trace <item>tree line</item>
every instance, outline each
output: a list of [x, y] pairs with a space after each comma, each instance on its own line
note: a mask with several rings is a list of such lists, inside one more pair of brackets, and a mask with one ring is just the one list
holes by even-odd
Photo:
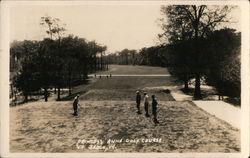
[[109, 64], [129, 65], [143, 65], [158, 66], [162, 66], [162, 67], [166, 66], [167, 62], [166, 50], [165, 46], [160, 45], [160, 46], [145, 47], [139, 50], [140, 51], [135, 50], [123, 49], [122, 51], [118, 51], [112, 54], [108, 54], [107, 57], [106, 57]]
[[65, 28], [59, 25], [59, 19], [53, 18], [48, 16], [41, 18], [41, 25], [45, 25], [47, 29], [46, 33], [50, 36], [39, 41], [29, 40], [11, 42], [10, 53], [10, 66], [11, 72], [15, 72], [12, 78], [13, 85], [24, 95], [25, 101], [28, 101], [28, 96], [31, 96], [35, 92], [43, 90], [42, 91], [46, 102], [48, 99], [49, 93], [49, 89], [53, 88], [57, 94], [57, 100], [61, 100], [60, 94], [62, 88], [68, 88], [69, 95], [71, 94], [72, 84], [87, 79], [87, 74], [93, 72], [107, 68], [105, 63], [102, 58], [103, 54], [106, 50], [106, 46], [102, 46], [94, 41], [88, 41], [85, 39], [73, 35], [63, 36]]
[[159, 34], [158, 38], [162, 41], [161, 45], [143, 48], [138, 51], [125, 49], [114, 54], [109, 55], [109, 61], [113, 64], [122, 64], [145, 65], [158, 66], [167, 67], [170, 73], [178, 78], [184, 85], [184, 91], [189, 91], [188, 83], [191, 79], [195, 79], [195, 84], [194, 99], [202, 99], [200, 87], [201, 85], [201, 77], [205, 78], [206, 83], [215, 87], [220, 95], [225, 95], [233, 97], [240, 97], [241, 86], [240, 79], [240, 46], [241, 37], [240, 33], [233, 29], [222, 27], [224, 23], [231, 22], [227, 16], [234, 7], [232, 6], [217, 6], [195, 5], [172, 5], [170, 6], [161, 6], [161, 12], [163, 16], [160, 20], [163, 33]]

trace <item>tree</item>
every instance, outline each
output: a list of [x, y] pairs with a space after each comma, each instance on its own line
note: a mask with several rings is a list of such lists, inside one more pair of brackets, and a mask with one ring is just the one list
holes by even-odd
[[24, 102], [27, 102], [28, 100], [28, 96], [32, 94], [31, 93], [37, 90], [39, 90], [39, 86], [37, 80], [36, 72], [35, 69], [30, 69], [33, 68], [34, 68], [35, 65], [34, 65], [33, 61], [26, 61], [25, 64], [24, 62], [20, 71], [17, 76], [14, 77], [14, 82], [13, 82], [15, 87], [23, 94], [24, 98]]
[[208, 45], [211, 50], [211, 55], [212, 61], [210, 71], [207, 72], [206, 77], [207, 82], [211, 85], [216, 87], [217, 90], [219, 94], [219, 98], [220, 100], [220, 96], [226, 95], [232, 97], [240, 97], [241, 84], [240, 79], [240, 42], [241, 36], [240, 38], [240, 33], [236, 33], [236, 31], [232, 29], [224, 28], [226, 29], [217, 30], [210, 34], [207, 40]]
[[101, 55], [100, 60], [101, 60], [100, 63], [100, 69], [103, 70], [104, 68], [104, 61], [103, 57], [107, 48], [106, 46], [101, 46], [99, 45], [98, 47]]
[[36, 64], [32, 63], [33, 61], [34, 63], [33, 57], [37, 55], [37, 51], [39, 47], [39, 43], [40, 42], [36, 41], [24, 40], [26, 41], [14, 41], [11, 45], [10, 51], [11, 61], [11, 65], [15, 65], [15, 69], [12, 71], [16, 71], [17, 75], [11, 75], [15, 77], [12, 78], [14, 86], [20, 91], [21, 91], [25, 98], [24, 102], [28, 101], [28, 96], [37, 89], [36, 77], [34, 65]]
[[[103, 52], [106, 51], [107, 47], [106, 46], [102, 46], [96, 43], [96, 41], [91, 41], [89, 42], [88, 43], [88, 51], [90, 52], [91, 56], [89, 65], [91, 65], [91, 70], [94, 70], [95, 73], [98, 69], [101, 69], [102, 70], [104, 66], [103, 65]], [[102, 62], [98, 63], [98, 55], [100, 55], [101, 61]], [[94, 65], [90, 64], [94, 62]]]
[[[67, 86], [69, 89], [69, 95], [71, 94], [71, 90], [72, 82], [78, 79], [82, 80], [87, 78], [87, 74], [92, 71], [93, 67], [99, 66], [98, 67], [101, 69], [105, 68], [103, 54], [107, 47], [96, 43], [97, 42], [89, 42], [83, 38], [71, 35], [67, 37], [63, 37], [65, 29], [60, 24], [60, 20], [58, 19], [47, 16], [41, 18], [41, 25], [46, 26], [47, 28], [46, 32], [49, 36], [49, 38], [45, 38], [41, 41], [14, 41], [11, 45], [10, 53], [11, 55], [11, 69], [13, 66], [13, 71], [17, 71], [18, 75], [14, 79], [14, 85], [22, 92], [25, 97], [25, 101], [27, 101], [29, 96], [34, 92], [42, 89], [44, 93], [43, 94], [46, 102], [48, 100], [49, 92], [49, 88], [56, 87], [58, 90], [58, 96], [57, 100], [60, 100], [60, 89]], [[97, 62], [92, 59], [93, 55], [100, 54], [101, 56], [101, 62], [97, 65]], [[16, 70], [14, 68], [16, 61], [20, 64], [20, 68]]]
[[23, 57], [24, 56], [24, 52], [23, 41], [13, 41], [10, 46], [10, 72], [13, 72], [18, 71], [18, 70], [20, 66], [20, 61]]
[[221, 23], [225, 22], [229, 22], [227, 16], [230, 11], [231, 11], [232, 7], [226, 6], [222, 6], [190, 5], [175, 5], [171, 6], [162, 6], [161, 11], [165, 16], [168, 21], [167, 25], [162, 18], [162, 26], [164, 33], [159, 36], [161, 38], [167, 38], [169, 42], [173, 43], [180, 40], [192, 39], [194, 43], [194, 55], [193, 57], [196, 61], [194, 66], [196, 67], [194, 72], [195, 78], [195, 87], [194, 98], [199, 99], [201, 98], [200, 83], [200, 78], [203, 72], [204, 68], [203, 60], [204, 58], [204, 53], [202, 53], [199, 44], [200, 40], [204, 39], [210, 32], [215, 30]]
[[[55, 75], [57, 75], [58, 80], [56, 81], [59, 81], [55, 83], [55, 88], [56, 86], [58, 90], [58, 95], [57, 100], [59, 101], [61, 100], [60, 95], [60, 91], [62, 84], [61, 75], [62, 77], [61, 67], [63, 66], [63, 62], [62, 55], [60, 55], [61, 51], [61, 39], [63, 35], [64, 35], [66, 30], [61, 23], [60, 19], [56, 18], [53, 18], [49, 16], [44, 16], [46, 17], [41, 17], [41, 20], [40, 25], [44, 26], [48, 26], [47, 27], [46, 33], [50, 36], [50, 38], [52, 41], [54, 37], [56, 42], [57, 40], [57, 44], [58, 43], [56, 47], [58, 49], [56, 49], [57, 51], [54, 57], [56, 61], [55, 62], [55, 68], [59, 68], [55, 71]], [[55, 89], [56, 92], [56, 88]]]
[[95, 56], [106, 50], [106, 46], [101, 46], [95, 42], [91, 41], [92, 42], [89, 42], [83, 38], [80, 38], [76, 36], [70, 35], [61, 39], [61, 59], [63, 59], [63, 65], [61, 68], [62, 73], [61, 78], [66, 84], [69, 89], [69, 95], [71, 94], [71, 90], [72, 82], [74, 82], [75, 81], [77, 77], [81, 79], [86, 79], [89, 72], [91, 72], [96, 68], [104, 68], [103, 63], [104, 62], [97, 63], [97, 60], [95, 60]]
[[44, 16], [46, 17], [41, 17], [41, 20], [40, 25], [45, 26], [47, 26], [48, 27], [46, 31], [46, 32], [50, 37], [50, 38], [52, 41], [54, 36], [56, 39], [60, 39], [64, 34], [66, 30], [65, 27], [62, 26], [60, 19], [56, 18], [53, 18], [49, 16]]
[[168, 64], [168, 69], [171, 74], [178, 77], [178, 79], [182, 81], [184, 84], [184, 91], [187, 92], [189, 91], [188, 82], [193, 76], [192, 74], [193, 62], [194, 62], [192, 56], [193, 49], [192, 48], [192, 41], [184, 41], [180, 42], [170, 45], [167, 46], [169, 55], [168, 58], [169, 63]]
[[57, 73], [59, 66], [57, 63], [58, 62], [58, 58], [56, 58], [57, 49], [56, 48], [57, 44], [56, 41], [52, 40], [47, 38], [40, 42], [40, 46], [38, 51], [38, 55], [33, 57], [36, 64], [38, 76], [38, 80], [40, 84], [40, 86], [44, 91], [44, 97], [46, 102], [48, 99], [48, 89], [52, 87], [53, 86], [60, 84], [64, 81], [63, 80], [60, 75], [59, 77]]
[[135, 65], [136, 60], [136, 56], [139, 54], [135, 51], [137, 50], [130, 50], [126, 48], [127, 49], [120, 50], [122, 51], [117, 51], [116, 53], [108, 55], [109, 61], [110, 61], [114, 64], [118, 64], [129, 65]]
[[[46, 40], [38, 42], [39, 41], [30, 41], [26, 40], [19, 43], [19, 47], [18, 53], [20, 53], [19, 57], [20, 67], [18, 71], [18, 75], [14, 78], [14, 83], [15, 87], [17, 87], [19, 91], [21, 91], [25, 97], [25, 102], [28, 101], [28, 96], [32, 94], [31, 93], [41, 89], [42, 87], [44, 90], [44, 95], [45, 101], [47, 101], [48, 93], [48, 88], [52, 85], [54, 80], [52, 76], [53, 72], [52, 73], [53, 68], [51, 69], [52, 64], [51, 57], [53, 55], [51, 52], [51, 48], [53, 47], [47, 48], [49, 47], [51, 43], [50, 41], [46, 43], [45, 42]], [[17, 54], [16, 50], [15, 45], [12, 45], [11, 50], [12, 54]]]

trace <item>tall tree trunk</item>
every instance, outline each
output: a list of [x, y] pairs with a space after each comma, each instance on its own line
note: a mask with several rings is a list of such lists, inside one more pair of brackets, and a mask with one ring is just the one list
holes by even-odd
[[69, 92], [68, 90], [68, 95], [71, 95], [71, 71], [69, 69], [69, 73], [68, 76], [69, 74], [68, 84]]
[[196, 73], [195, 78], [195, 85], [194, 98], [197, 99], [202, 99], [200, 87], [200, 74], [198, 73]]
[[[195, 85], [194, 98], [197, 99], [202, 99], [200, 87], [200, 73], [198, 69], [199, 68], [199, 64], [195, 66], [197, 67], [196, 68], [198, 72], [196, 72], [195, 79]], [[194, 23], [195, 35], [195, 43], [196, 41], [195, 48], [197, 60], [198, 63], [200, 63], [200, 57], [199, 57], [200, 55], [198, 51], [198, 47], [197, 42], [199, 38], [198, 35], [199, 28], [198, 30], [199, 21], [197, 19]]]
[[[58, 54], [59, 58], [61, 56], [59, 55], [61, 52], [61, 38], [58, 32]], [[60, 95], [60, 90], [61, 78], [59, 80], [58, 91], [57, 95], [58, 93], [57, 100], [58, 101], [60, 101], [61, 100]], [[61, 77], [62, 76], [62, 71], [60, 68], [58, 72], [58, 77]], [[64, 65], [61, 63], [61, 64], [59, 62], [60, 66]]]
[[97, 54], [95, 53], [94, 61], [94, 65], [95, 71], [96, 73], [97, 67]]
[[101, 52], [101, 70], [103, 70], [103, 52]]
[[127, 53], [125, 57], [126, 61], [126, 65], [128, 65], [128, 55]]
[[44, 94], [45, 102], [49, 101], [48, 100], [48, 93], [47, 88], [44, 88]]
[[17, 91], [14, 91], [14, 99], [16, 103], [17, 97], [17, 93], [16, 95]]
[[184, 83], [184, 91], [187, 92], [189, 91], [188, 82], [188, 80], [185, 80]]
[[11, 88], [11, 98], [13, 98], [14, 97], [13, 86], [14, 85], [10, 84]]
[[58, 92], [57, 101], [60, 101], [61, 100], [60, 95], [60, 85], [58, 88]]
[[28, 102], [28, 94], [24, 94], [24, 98], [25, 96], [24, 101], [24, 102]]
[[185, 73], [184, 84], [184, 92], [188, 92], [189, 91], [188, 82], [188, 75], [189, 74]]
[[69, 82], [68, 89], [69, 87], [68, 95], [71, 95], [72, 94], [71, 87], [71, 79]]
[[136, 53], [132, 52], [132, 65], [135, 65], [135, 54]]
[[71, 79], [69, 77], [68, 84], [68, 95], [71, 95]]

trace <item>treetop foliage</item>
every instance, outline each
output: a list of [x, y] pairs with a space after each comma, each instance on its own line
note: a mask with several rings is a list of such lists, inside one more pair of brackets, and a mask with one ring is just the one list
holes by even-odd
[[164, 39], [171, 43], [175, 41], [182, 40], [187, 40], [193, 38], [205, 38], [209, 32], [213, 31], [219, 28], [221, 23], [230, 22], [230, 18], [226, 16], [235, 6], [223, 6], [215, 5], [211, 6], [201, 5], [173, 5], [169, 6], [161, 6], [161, 12], [164, 17], [160, 19], [161, 21], [161, 27], [164, 32], [158, 35], [160, 39]]
[[27, 96], [40, 89], [44, 89], [45, 102], [47, 101], [48, 89], [53, 87], [58, 88], [58, 100], [60, 100], [60, 88], [68, 86], [70, 90], [72, 84], [76, 79], [84, 76], [85, 80], [88, 72], [89, 73], [97, 70], [95, 65], [97, 64], [96, 59], [97, 54], [101, 54], [105, 51], [107, 47], [99, 44], [94, 41], [87, 41], [86, 39], [77, 37], [73, 35], [63, 36], [66, 29], [60, 25], [60, 20], [57, 18], [53, 18], [49, 16], [41, 17], [41, 25], [46, 26], [47, 29], [46, 33], [51, 37], [38, 41], [25, 40], [23, 41], [15, 41], [11, 43], [10, 53], [12, 66], [10, 71], [16, 71], [17, 74], [13, 82], [15, 86], [20, 91], [24, 94], [27, 102]]

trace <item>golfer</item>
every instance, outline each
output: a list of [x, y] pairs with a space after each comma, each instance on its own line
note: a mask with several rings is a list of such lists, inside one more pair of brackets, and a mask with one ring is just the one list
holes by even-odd
[[136, 97], [137, 111], [138, 109], [137, 113], [140, 114], [141, 114], [140, 108], [141, 96], [139, 91], [136, 91]]
[[159, 123], [159, 121], [157, 119], [157, 107], [158, 103], [156, 99], [155, 95], [152, 95], [152, 108], [153, 120], [155, 124]]
[[148, 112], [149, 98], [148, 100], [149, 97], [145, 91], [144, 93], [144, 104], [145, 112], [146, 112], [145, 116], [148, 117], [150, 116]]
[[80, 97], [79, 93], [74, 99], [73, 104], [73, 108], [74, 112], [73, 115], [76, 116], [78, 115], [78, 109], [79, 103], [78, 105], [79, 99], [79, 95]]

